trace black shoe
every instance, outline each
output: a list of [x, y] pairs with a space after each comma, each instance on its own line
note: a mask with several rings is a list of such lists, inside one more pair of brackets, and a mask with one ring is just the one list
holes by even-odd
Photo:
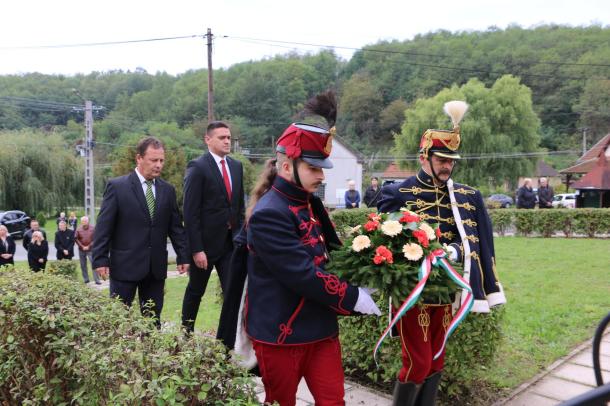
[[84, 281], [85, 284], [89, 284], [90, 281], [86, 280], [88, 281]]
[[99, 281], [96, 281], [95, 283], [96, 285], [100, 285], [103, 284]]
[[392, 406], [413, 406], [415, 403], [420, 385], [410, 382], [403, 383], [397, 380], [394, 387], [393, 398]]
[[436, 402], [437, 393], [439, 384], [441, 379], [441, 372], [439, 371], [427, 377], [422, 385], [416, 400], [415, 405], [418, 406], [434, 406]]

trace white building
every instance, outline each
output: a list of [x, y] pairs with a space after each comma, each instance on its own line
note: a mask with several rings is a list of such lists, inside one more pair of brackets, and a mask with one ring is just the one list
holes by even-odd
[[346, 143], [347, 142], [336, 135], [333, 139], [333, 147], [329, 158], [333, 162], [334, 166], [332, 169], [324, 170], [325, 176], [325, 181], [317, 193], [323, 200], [327, 207], [340, 208], [345, 207], [344, 194], [348, 187], [347, 184], [349, 180], [354, 180], [356, 184], [356, 190], [358, 190], [362, 200], [363, 194], [362, 185], [363, 167], [362, 169], [363, 159], [361, 155]]

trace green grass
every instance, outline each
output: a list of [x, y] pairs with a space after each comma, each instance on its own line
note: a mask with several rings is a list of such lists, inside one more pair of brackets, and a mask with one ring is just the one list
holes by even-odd
[[569, 353], [576, 345], [591, 338], [598, 323], [610, 310], [610, 241], [601, 239], [529, 238], [508, 237], [495, 239], [497, 267], [508, 300], [503, 326], [504, 340], [497, 355], [495, 364], [484, 378], [495, 385], [506, 388], [513, 388], [535, 375], [559, 358]]
[[[218, 323], [221, 307], [220, 296], [220, 284], [216, 273], [214, 272], [211, 276], [205, 293], [202, 299], [196, 321], [195, 330], [199, 332], [207, 332], [215, 335]], [[186, 275], [181, 277], [166, 279], [164, 304], [161, 319], [163, 321], [170, 321], [180, 326], [181, 320], [181, 311], [184, 292], [189, 279]]]

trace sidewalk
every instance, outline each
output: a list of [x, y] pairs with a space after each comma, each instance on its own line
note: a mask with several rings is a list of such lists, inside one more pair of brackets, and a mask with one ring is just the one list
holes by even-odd
[[[592, 389], [596, 387], [592, 355], [592, 339], [579, 346], [565, 357], [555, 362], [543, 372], [516, 389], [508, 398], [494, 404], [494, 406], [545, 406], [556, 405]], [[610, 382], [610, 331], [603, 336], [600, 352], [600, 361], [602, 369], [602, 375], [604, 383]]]

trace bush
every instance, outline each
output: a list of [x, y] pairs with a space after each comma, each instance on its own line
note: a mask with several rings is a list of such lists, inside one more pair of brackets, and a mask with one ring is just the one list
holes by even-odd
[[12, 269], [7, 272], [0, 272], [0, 404], [75, 404], [80, 405], [119, 404], [126, 405], [215, 404], [256, 405], [253, 382], [246, 371], [232, 364], [222, 344], [214, 339], [196, 335], [187, 340], [180, 331], [161, 332], [156, 329], [152, 321], [141, 316], [138, 307], [127, 310], [119, 301], [85, 288], [73, 281], [47, 274]]
[[78, 280], [77, 267], [77, 263], [74, 261], [65, 259], [63, 260], [53, 261], [49, 261], [45, 271], [50, 274], [64, 277], [73, 280]]
[[[500, 326], [504, 311], [502, 307], [494, 310], [489, 314], [470, 314], [453, 335], [448, 342], [441, 390], [447, 404], [466, 404], [465, 399], [470, 398], [476, 393], [476, 397], [484, 396], [479, 377], [491, 363], [501, 338]], [[387, 313], [379, 317], [345, 317], [340, 319], [340, 334], [345, 371], [346, 375], [367, 385], [379, 387], [387, 391], [391, 390], [402, 363], [400, 342], [398, 338], [386, 339], [380, 348], [378, 356], [379, 368], [375, 364], [373, 357], [373, 350], [379, 337], [388, 323]], [[387, 309], [387, 300], [378, 301], [379, 309]]]
[[610, 209], [606, 208], [599, 209], [595, 208], [580, 208], [578, 209], [544, 209], [540, 210], [508, 209], [489, 210], [490, 215], [494, 229], [499, 235], [504, 235], [507, 229], [514, 226], [518, 234], [526, 236], [535, 233], [544, 237], [549, 237], [557, 233], [562, 233], [567, 237], [571, 237], [575, 232], [591, 238], [610, 233]]
[[342, 209], [333, 211], [330, 215], [340, 238], [346, 237], [349, 229], [350, 228], [362, 223], [366, 222], [366, 218], [369, 213], [377, 212], [376, 208], [359, 208], [355, 209]]
[[46, 216], [44, 212], [38, 212], [36, 215], [36, 219], [38, 222], [41, 228], [43, 228], [46, 224], [46, 220], [47, 222]]

